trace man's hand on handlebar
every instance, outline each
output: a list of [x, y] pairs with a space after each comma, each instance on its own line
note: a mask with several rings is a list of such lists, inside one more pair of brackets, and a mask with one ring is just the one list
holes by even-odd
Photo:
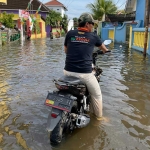
[[112, 51], [108, 50], [106, 46], [102, 43], [102, 44], [99, 48], [102, 52], [103, 50], [103, 54], [109, 52], [110, 52]]
[[105, 53], [111, 52], [111, 50], [106, 50]]
[[112, 51], [110, 50], [106, 50], [105, 52], [101, 50], [97, 50], [96, 53], [101, 55], [107, 53]]

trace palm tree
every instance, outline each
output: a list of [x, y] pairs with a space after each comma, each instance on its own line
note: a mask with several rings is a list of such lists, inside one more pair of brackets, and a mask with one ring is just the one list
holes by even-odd
[[95, 0], [95, 2], [93, 3], [88, 4], [87, 7], [90, 8], [90, 9], [92, 12], [94, 18], [100, 20], [102, 19], [103, 15], [108, 14], [112, 14], [116, 12], [117, 11], [117, 7], [116, 6], [113, 2], [112, 0]]

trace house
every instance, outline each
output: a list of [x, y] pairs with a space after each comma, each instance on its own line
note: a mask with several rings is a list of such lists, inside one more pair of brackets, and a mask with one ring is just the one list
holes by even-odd
[[[31, 1], [29, 0], [7, 0], [7, 5], [0, 5], [1, 14], [3, 12], [12, 13], [14, 14], [14, 18], [13, 18], [18, 28], [20, 28], [20, 24], [21, 24], [19, 16], [19, 10], [26, 10], [27, 7], [29, 2]], [[37, 22], [39, 23], [41, 36], [40, 37], [46, 36], [45, 24], [46, 14], [49, 13], [50, 10], [43, 4], [42, 4], [39, 12], [37, 16]], [[31, 15], [35, 15], [35, 14], [39, 7], [41, 3], [39, 0], [33, 0], [28, 10], [27, 10], [30, 14]], [[27, 21], [24, 24], [24, 30], [28, 29], [28, 28], [30, 25], [29, 20], [25, 20]]]
[[125, 7], [125, 11], [126, 13], [130, 13], [136, 11], [136, 7], [137, 1], [135, 0], [127, 0]]
[[[112, 39], [114, 42], [119, 43], [124, 43], [124, 44], [128, 43], [130, 49], [131, 48], [145, 53], [145, 46], [147, 46], [146, 48], [146, 54], [147, 52], [150, 56], [150, 27], [148, 30], [148, 38], [149, 39], [145, 38], [146, 32], [146, 21], [145, 17], [146, 13], [146, 9], [148, 5], [146, 4], [147, 0], [127, 0], [125, 8], [126, 13], [131, 13], [135, 12], [135, 20], [122, 22], [124, 23], [122, 25], [121, 27], [117, 26], [107, 27], [109, 28], [103, 27], [101, 31], [103, 40], [108, 39]], [[150, 24], [150, 21], [149, 22]], [[147, 45], [146, 44], [147, 42]]]
[[46, 3], [45, 2], [45, 6], [46, 6], [51, 10], [53, 10], [60, 13], [62, 17], [64, 17], [65, 13], [67, 10], [67, 9], [63, 4], [56, 0], [52, 0], [50, 1]]
[[[65, 12], [66, 14], [67, 9], [63, 4], [56, 0], [52, 0], [50, 1], [46, 3], [45, 2], [45, 6], [49, 8], [51, 10], [53, 10], [60, 13], [62, 18], [63, 16], [64, 18]], [[46, 29], [47, 30], [49, 34], [46, 35], [49, 36], [50, 36], [50, 32], [52, 32], [54, 37], [58, 36], [57, 35], [57, 32], [60, 32], [61, 35], [62, 31], [64, 32], [64, 30], [62, 30], [62, 27], [58, 27], [57, 29], [57, 27], [53, 27], [53, 28], [48, 25]]]
[[145, 25], [145, 16], [146, 4], [146, 0], [127, 0], [125, 8], [125, 12], [127, 13], [131, 13], [135, 11], [136, 12], [135, 17], [136, 15], [135, 20], [141, 20], [141, 27], [144, 27]]

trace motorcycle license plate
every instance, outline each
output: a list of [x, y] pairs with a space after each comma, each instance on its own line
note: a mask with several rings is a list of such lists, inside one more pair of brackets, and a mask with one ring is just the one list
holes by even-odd
[[62, 110], [70, 112], [72, 107], [73, 101], [74, 100], [66, 96], [60, 95], [53, 93], [48, 93], [47, 97], [45, 101], [45, 105], [56, 108]]

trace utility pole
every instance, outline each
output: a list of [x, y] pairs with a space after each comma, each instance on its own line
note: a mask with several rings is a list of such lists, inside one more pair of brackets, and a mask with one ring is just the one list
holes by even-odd
[[150, 0], [146, 0], [146, 6], [145, 19], [145, 36], [144, 45], [144, 49], [143, 56], [146, 57], [147, 43], [148, 39], [148, 35], [149, 21], [149, 15], [150, 11], [149, 13], [150, 9]]

